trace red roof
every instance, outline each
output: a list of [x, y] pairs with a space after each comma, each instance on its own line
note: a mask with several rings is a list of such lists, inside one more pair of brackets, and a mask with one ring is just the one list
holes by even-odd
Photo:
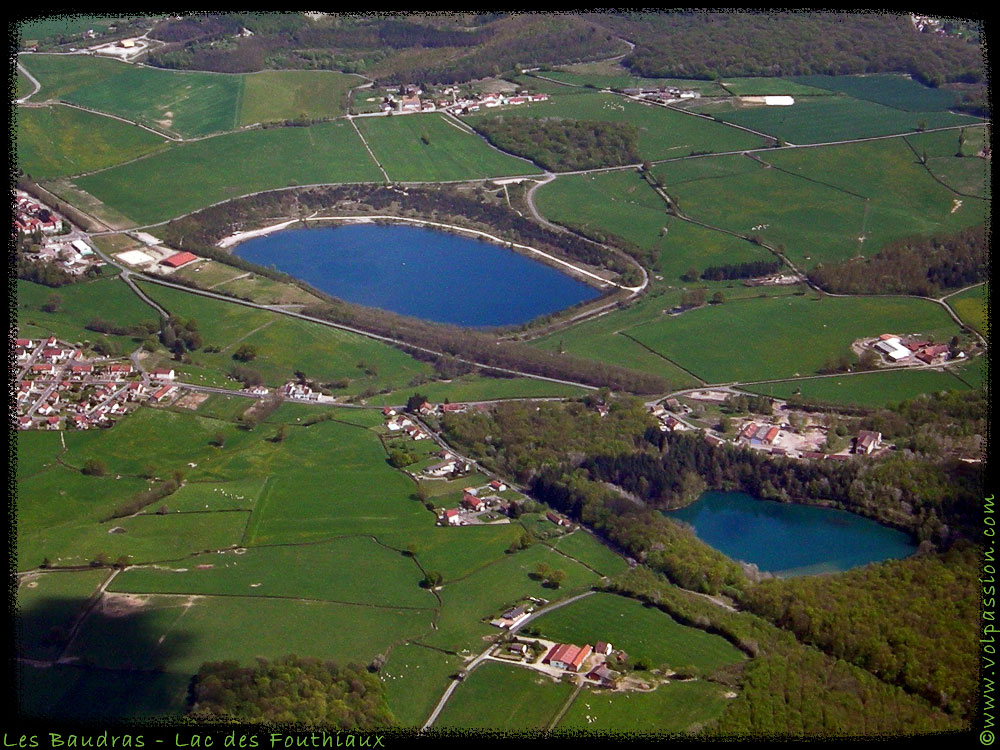
[[579, 647], [573, 644], [557, 644], [549, 653], [543, 661], [549, 663], [556, 661], [567, 665], [574, 670], [578, 670], [592, 650], [589, 644]]
[[199, 257], [189, 252], [184, 251], [175, 254], [161, 261], [161, 264], [176, 268], [196, 260]]

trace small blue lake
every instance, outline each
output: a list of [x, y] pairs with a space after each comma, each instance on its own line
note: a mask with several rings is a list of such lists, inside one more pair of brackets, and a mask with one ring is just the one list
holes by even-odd
[[245, 241], [233, 250], [237, 256], [266, 267], [271, 266], [301, 280], [330, 295], [346, 301], [433, 321], [471, 327], [518, 325], [600, 295], [598, 290], [552, 268], [493, 243], [416, 226], [373, 224], [360, 224], [335, 227], [286, 230]]
[[916, 551], [916, 545], [908, 534], [843, 510], [756, 500], [743, 492], [706, 492], [695, 503], [682, 509], [665, 513], [668, 517], [691, 524], [700, 539], [735, 560], [756, 564], [759, 569], [782, 577], [842, 571], [876, 561], [904, 558]]

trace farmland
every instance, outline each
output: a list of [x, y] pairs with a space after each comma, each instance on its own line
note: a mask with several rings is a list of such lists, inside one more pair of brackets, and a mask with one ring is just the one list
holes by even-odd
[[640, 602], [611, 594], [600, 593], [580, 600], [537, 619], [532, 625], [544, 637], [558, 642], [589, 643], [604, 641], [628, 653], [631, 659], [644, 662], [652, 668], [673, 668], [692, 667], [705, 674], [725, 665], [740, 662], [744, 655], [721, 637], [681, 625], [656, 608], [643, 606]]
[[985, 336], [988, 328], [986, 301], [988, 297], [988, 286], [983, 286], [970, 289], [948, 298], [948, 303], [964, 321]]
[[870, 373], [836, 377], [797, 380], [748, 386], [748, 390], [777, 398], [787, 399], [794, 396], [823, 404], [842, 405], [854, 405], [870, 407], [890, 405], [926, 393], [967, 390], [971, 387], [960, 378], [964, 371], [952, 368], [948, 371], [926, 370]]
[[311, 184], [331, 182], [381, 182], [381, 174], [350, 125], [343, 121], [306, 127], [278, 128], [229, 134], [175, 146], [154, 156], [94, 174], [76, 181], [79, 187], [139, 223], [163, 221], [226, 199], [252, 192], [286, 187], [292, 184]]
[[24, 60], [25, 67], [43, 84], [35, 99], [58, 99], [99, 111], [111, 113], [172, 134], [189, 137], [230, 130], [237, 126], [237, 110], [243, 82], [240, 76], [169, 71], [137, 66], [108, 59], [37, 55]]
[[361, 118], [355, 122], [377, 158], [393, 181], [433, 181], [478, 179], [488, 177], [539, 173], [539, 169], [529, 162], [506, 155], [492, 148], [478, 136], [467, 131], [441, 114], [432, 113], [395, 117]]
[[359, 77], [331, 71], [263, 71], [244, 76], [238, 119], [238, 125], [246, 125], [292, 119], [332, 118], [345, 114], [347, 109], [347, 92], [364, 81]]
[[890, 135], [981, 122], [976, 118], [944, 111], [909, 112], [862, 100], [838, 96], [816, 96], [796, 100], [793, 106], [736, 105], [727, 103], [699, 106], [697, 110], [734, 124], [767, 134], [791, 143], [802, 145]]
[[[849, 353], [851, 341], [865, 337], [873, 337], [885, 332], [914, 333], [945, 341], [957, 332], [957, 328], [939, 306], [923, 300], [903, 298], [822, 298], [792, 297], [740, 300], [704, 307], [679, 316], [630, 329], [629, 334], [642, 343], [711, 382], [747, 381], [787, 376], [814, 374], [828, 362]], [[755, 341], [753, 357], [733, 356], [745, 341]], [[700, 345], [711, 330], [716, 346], [708, 347]]]
[[237, 347], [244, 345], [256, 347], [257, 355], [248, 365], [259, 372], [267, 385], [278, 386], [292, 379], [297, 369], [322, 383], [348, 379], [347, 392], [356, 393], [366, 388], [400, 388], [416, 375], [428, 372], [428, 368], [397, 349], [365, 337], [326, 326], [236, 304], [193, 295], [159, 285], [143, 284], [143, 290], [171, 313], [185, 319], [195, 318], [206, 346], [218, 347], [218, 352], [195, 352], [191, 364], [226, 374], [236, 362], [232, 356]]
[[[645, 161], [687, 156], [692, 153], [719, 152], [764, 146], [763, 140], [757, 136], [661, 107], [630, 101], [614, 95], [595, 92], [554, 98], [547, 102], [535, 103], [504, 111], [503, 116], [550, 117], [580, 120], [630, 123], [639, 128], [639, 153]], [[477, 114], [466, 119], [474, 128], [477, 120], [495, 115]]]
[[847, 95], [857, 99], [862, 99], [905, 111], [918, 112], [947, 111], [955, 104], [955, 93], [947, 89], [927, 87], [905, 75], [833, 76], [825, 75], [801, 76], [792, 79], [797, 83]]
[[49, 179], [102, 169], [151, 153], [164, 146], [165, 140], [148, 131], [113, 119], [67, 107], [56, 105], [47, 107], [20, 108], [17, 112], [18, 167], [36, 179]]

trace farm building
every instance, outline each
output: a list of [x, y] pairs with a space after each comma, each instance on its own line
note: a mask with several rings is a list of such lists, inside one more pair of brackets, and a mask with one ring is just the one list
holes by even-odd
[[161, 264], [173, 268], [178, 268], [198, 259], [198, 256], [186, 251], [177, 253], [166, 258], [161, 261]]
[[567, 671], [579, 672], [585, 660], [593, 651], [589, 644], [579, 647], [573, 644], [556, 644], [550, 651], [543, 660], [543, 663], [548, 664]]
[[894, 362], [907, 358], [911, 353], [909, 349], [901, 344], [899, 338], [894, 336], [890, 336], [886, 338], [886, 333], [880, 337], [880, 341], [876, 343], [874, 348], [885, 355], [889, 359]]

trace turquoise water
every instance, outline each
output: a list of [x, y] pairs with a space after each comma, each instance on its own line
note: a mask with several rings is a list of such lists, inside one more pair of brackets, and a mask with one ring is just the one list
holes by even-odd
[[848, 512], [834, 509], [757, 500], [743, 492], [706, 492], [692, 505], [665, 515], [692, 525], [700, 539], [735, 560], [756, 564], [760, 570], [783, 576], [790, 576], [842, 571], [872, 562], [907, 557], [916, 550], [916, 545], [908, 534]]
[[414, 226], [362, 224], [336, 227], [286, 230], [246, 241], [235, 248], [235, 255], [263, 266], [273, 266], [339, 299], [433, 321], [471, 327], [518, 325], [598, 296], [599, 291], [553, 268], [495, 244], [463, 236]]

